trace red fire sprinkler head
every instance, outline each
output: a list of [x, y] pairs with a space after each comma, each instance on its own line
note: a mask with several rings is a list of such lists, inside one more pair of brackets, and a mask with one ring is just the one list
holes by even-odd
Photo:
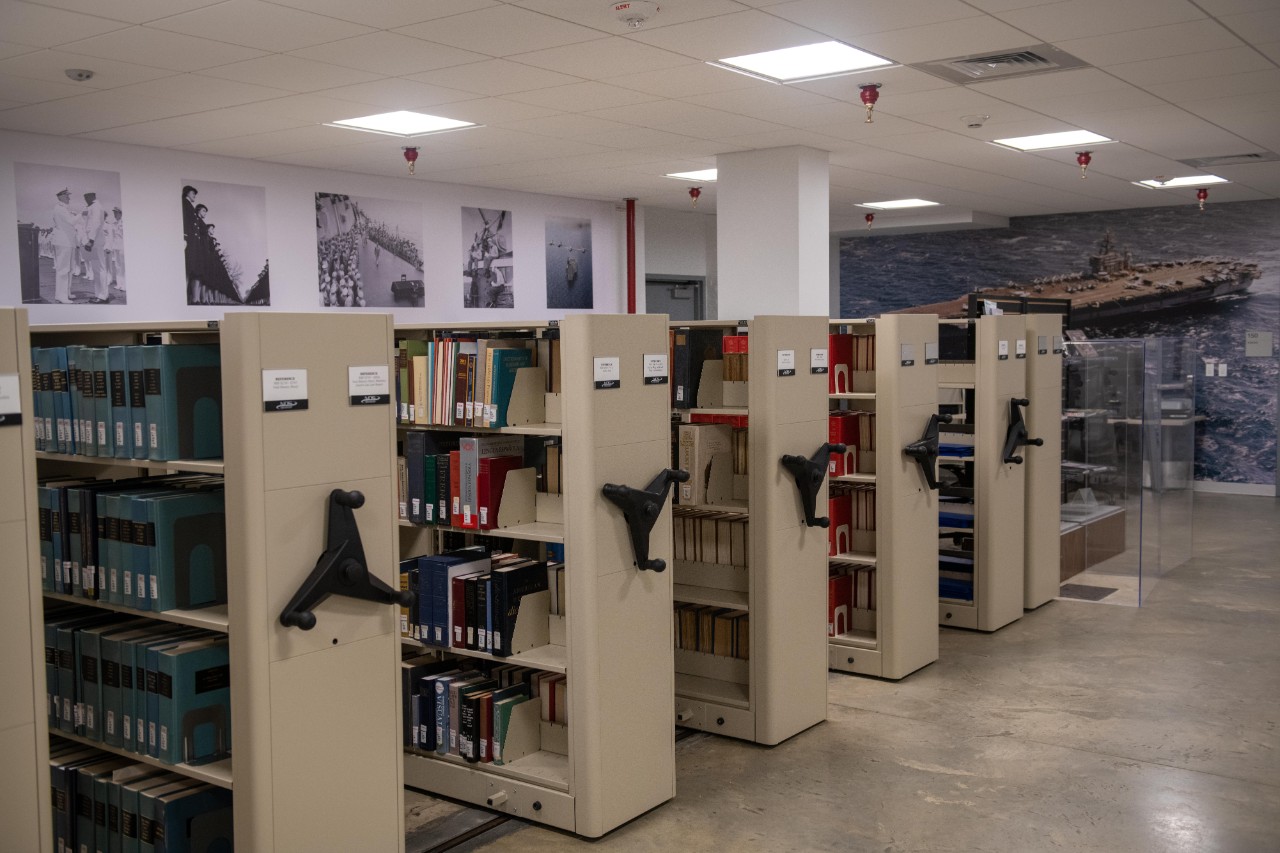
[[410, 175], [415, 174], [415, 164], [419, 154], [419, 147], [402, 147], [404, 159], [408, 164], [408, 170]]
[[1081, 169], [1081, 178], [1084, 179], [1087, 177], [1086, 173], [1087, 169], [1091, 162], [1091, 151], [1083, 151], [1077, 152], [1076, 161]]
[[702, 191], [700, 187], [692, 187], [687, 191], [692, 201], [692, 205], [696, 210], [697, 203]]
[[876, 83], [860, 85], [861, 92], [860, 99], [866, 109], [866, 116], [865, 123], [872, 123], [872, 114], [874, 107], [878, 100], [881, 84]]
[[1196, 195], [1199, 205], [1200, 211], [1203, 211], [1205, 207], [1205, 203], [1209, 194], [1208, 188], [1199, 188]]
[[874, 213], [866, 213], [864, 217], [868, 231], [872, 226], [875, 217]]

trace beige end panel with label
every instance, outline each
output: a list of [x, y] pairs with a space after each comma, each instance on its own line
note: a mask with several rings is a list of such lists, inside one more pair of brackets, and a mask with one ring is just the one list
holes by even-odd
[[[767, 316], [751, 320], [749, 362], [751, 557], [750, 626], [752, 705], [756, 715], [756, 742], [773, 745], [825, 719], [827, 698], [826, 581], [827, 529], [805, 527], [802, 503], [794, 479], [780, 463], [783, 455], [812, 456], [827, 439], [826, 375], [809, 373], [809, 349], [827, 347], [827, 318]], [[778, 350], [795, 350], [796, 375], [778, 376]], [[817, 517], [827, 516], [824, 487], [815, 508]]]
[[[223, 329], [224, 430], [229, 437], [226, 455], [229, 554], [242, 576], [229, 587], [235, 741], [236, 846], [253, 851], [338, 849], [403, 850], [403, 815], [400, 807], [402, 772], [399, 724], [398, 631], [393, 606], [331, 598], [314, 609], [318, 624], [310, 633], [279, 625], [280, 610], [313, 569], [324, 547], [329, 491], [360, 489], [367, 500], [355, 513], [371, 571], [390, 584], [395, 544], [394, 420], [390, 406], [350, 406], [348, 391], [348, 366], [391, 365], [392, 325], [388, 315], [229, 314]], [[309, 402], [306, 411], [264, 412], [261, 374], [264, 369], [307, 369]]]
[[[1026, 472], [1026, 521], [1024, 609], [1033, 609], [1051, 600], [1059, 593], [1061, 554], [1060, 535], [1061, 430], [1062, 392], [1062, 355], [1053, 351], [1053, 341], [1062, 335], [1061, 316], [1047, 314], [1025, 314], [1027, 358], [1026, 365], [1028, 406], [1025, 415], [1029, 437], [1043, 439], [1044, 445], [1023, 447]], [[1046, 342], [1045, 353], [1041, 354], [1039, 344], [1041, 338]]]

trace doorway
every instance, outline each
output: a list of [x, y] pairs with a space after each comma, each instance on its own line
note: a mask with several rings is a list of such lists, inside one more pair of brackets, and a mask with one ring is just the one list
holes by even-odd
[[701, 320], [705, 318], [704, 278], [665, 276], [646, 276], [646, 313], [667, 313], [672, 321], [688, 321]]

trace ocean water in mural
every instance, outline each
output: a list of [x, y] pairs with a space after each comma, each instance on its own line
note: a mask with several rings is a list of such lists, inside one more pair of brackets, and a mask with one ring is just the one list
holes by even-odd
[[[1257, 274], [1241, 298], [1207, 301], [1159, 314], [1136, 310], [1098, 327], [1083, 329], [1091, 338], [1174, 337], [1188, 338], [1199, 351], [1201, 371], [1197, 379], [1197, 411], [1206, 418], [1199, 431], [1195, 477], [1205, 481], [1274, 484], [1276, 469], [1276, 395], [1280, 358], [1244, 358], [1244, 340], [1247, 331], [1268, 331], [1280, 338], [1280, 200], [1209, 205], [1203, 213], [1193, 204], [1159, 208], [1018, 218], [1006, 229], [844, 239], [841, 245], [841, 317], [869, 316], [952, 299], [975, 289], [1085, 273], [1103, 235], [1110, 231], [1118, 248], [1130, 251], [1136, 264], [1211, 257], [1258, 265]], [[1225, 360], [1229, 375], [1210, 378], [1203, 375], [1203, 359]]]

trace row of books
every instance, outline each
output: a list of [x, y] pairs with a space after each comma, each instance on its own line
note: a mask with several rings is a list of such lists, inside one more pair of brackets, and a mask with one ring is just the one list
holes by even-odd
[[875, 347], [875, 334], [829, 334], [829, 393], [851, 393], [856, 389], [851, 373], [873, 372], [876, 368]]
[[749, 375], [748, 365], [749, 361], [748, 346], [749, 337], [744, 335], [725, 335], [722, 340], [723, 380], [727, 382], [733, 381], [740, 382], [748, 381]]
[[855, 611], [875, 612], [876, 608], [876, 570], [871, 567], [856, 567], [828, 577], [828, 620], [827, 633], [830, 638], [845, 633], [851, 630], [855, 622]]
[[[558, 599], [562, 592], [562, 582], [552, 588], [549, 564], [513, 554], [488, 552], [482, 548], [467, 548], [441, 554], [412, 557], [401, 561], [399, 567], [401, 587], [413, 593], [413, 604], [401, 611], [401, 634], [428, 645], [477, 651], [503, 657], [513, 654], [512, 639], [524, 599], [535, 593], [553, 590]], [[523, 619], [542, 619], [543, 634], [549, 606], [524, 609]]]
[[510, 760], [505, 748], [513, 714], [526, 703], [535, 702], [541, 721], [563, 725], [568, 723], [568, 689], [566, 675], [495, 662], [436, 658], [429, 655], [404, 660], [401, 665], [405, 747], [422, 751], [456, 756], [469, 762], [501, 765]]
[[678, 602], [674, 609], [674, 648], [719, 656], [746, 660], [750, 659], [749, 626], [749, 615], [747, 611]]
[[170, 764], [201, 764], [226, 758], [231, 750], [230, 677], [227, 636], [195, 628], [73, 606], [49, 614], [45, 622], [46, 679], [50, 730], [67, 732]]
[[845, 444], [847, 449], [844, 453], [831, 453], [828, 473], [832, 476], [842, 476], [858, 473], [875, 473], [874, 454], [876, 447], [876, 414], [872, 412], [848, 412], [830, 412], [828, 440], [834, 444]]
[[37, 488], [42, 588], [50, 591], [147, 611], [202, 608], [227, 602], [225, 498], [221, 476], [185, 474], [124, 480], [54, 479], [41, 481]]
[[88, 851], [119, 853], [211, 853], [233, 849], [233, 812], [231, 791], [74, 742], [58, 739], [50, 747], [50, 768], [54, 849], [68, 853]]
[[855, 487], [851, 488], [832, 489], [829, 498], [829, 556], [835, 556], [853, 551], [874, 551], [874, 538], [863, 534], [875, 532], [877, 524], [876, 490], [872, 487]]
[[480, 338], [467, 336], [432, 339], [403, 339], [397, 342], [397, 408], [399, 421], [406, 424], [466, 426], [485, 428], [506, 426], [508, 408], [518, 369], [539, 365], [546, 368], [547, 383], [545, 391], [559, 392], [559, 338]]
[[222, 436], [220, 351], [218, 345], [165, 345], [33, 347], [32, 352], [32, 378], [37, 450], [98, 457], [162, 460], [221, 458]]
[[965, 601], [973, 600], [974, 562], [972, 552], [949, 552], [939, 554], [939, 597]]
[[525, 439], [521, 436], [491, 435], [458, 437], [411, 430], [403, 439], [404, 476], [401, 485], [401, 517], [415, 524], [449, 526], [467, 529], [488, 530], [497, 527], [498, 514], [508, 474], [525, 466]]
[[673, 515], [674, 558], [681, 561], [708, 563], [739, 567], [747, 567], [749, 563], [749, 521], [744, 515], [710, 510], [691, 510], [683, 509]]

